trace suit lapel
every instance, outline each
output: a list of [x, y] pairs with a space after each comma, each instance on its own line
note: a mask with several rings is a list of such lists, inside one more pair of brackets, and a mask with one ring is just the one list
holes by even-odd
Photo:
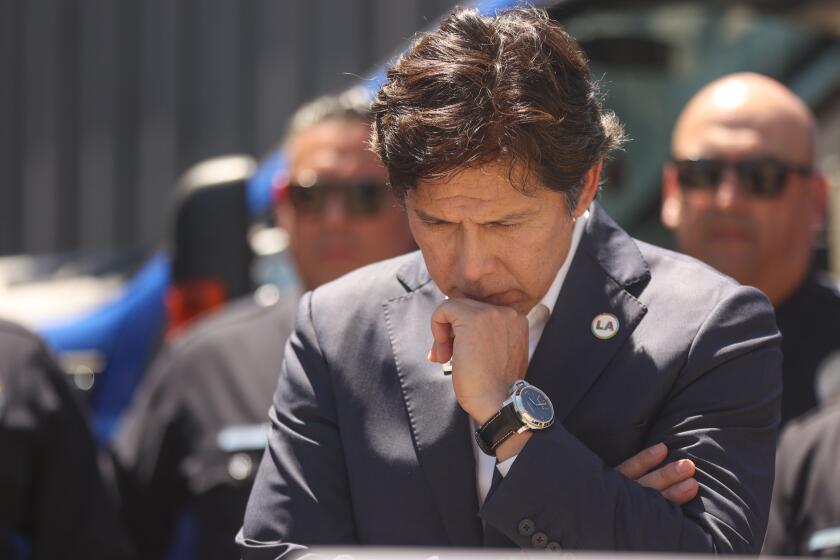
[[429, 363], [426, 357], [432, 342], [429, 320], [433, 311], [443, 300], [443, 295], [424, 273], [420, 256], [411, 267], [400, 272], [400, 279], [411, 291], [406, 295], [384, 302], [385, 316], [420, 465], [428, 478], [433, 497], [451, 544], [457, 546], [481, 546], [482, 530], [478, 515], [475, 464], [470, 437], [469, 419], [457, 403], [450, 378], [442, 374], [440, 365]]
[[[649, 281], [649, 270], [634, 241], [624, 232], [596, 205], [591, 216], [554, 308], [530, 363], [526, 379], [549, 394], [555, 407], [556, 421], [562, 422], [601, 374], [613, 356], [631, 334], [646, 312], [645, 307], [627, 289]], [[593, 321], [599, 314], [612, 314], [618, 319], [617, 332], [610, 338], [599, 338], [593, 331]]]

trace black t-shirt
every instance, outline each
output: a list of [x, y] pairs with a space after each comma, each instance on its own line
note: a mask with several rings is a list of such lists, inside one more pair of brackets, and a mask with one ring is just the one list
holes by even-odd
[[130, 557], [130, 548], [113, 506], [104, 488], [98, 467], [96, 448], [79, 399], [41, 341], [33, 334], [14, 324], [0, 320], [0, 558], [65, 558], [116, 559]]
[[265, 445], [268, 414], [283, 359], [285, 343], [292, 330], [297, 297], [288, 296], [267, 305], [248, 295], [200, 322], [173, 345], [163, 348], [144, 380], [122, 424], [113, 447], [126, 522], [143, 558], [161, 558], [171, 547], [177, 524], [188, 518], [192, 533], [186, 550], [199, 559], [238, 558], [234, 537], [242, 523], [250, 490]]
[[783, 370], [782, 425], [814, 408], [818, 403], [815, 387], [819, 371], [829, 365], [827, 359], [840, 351], [840, 295], [828, 279], [812, 274], [794, 295], [776, 309], [777, 323], [782, 336]]

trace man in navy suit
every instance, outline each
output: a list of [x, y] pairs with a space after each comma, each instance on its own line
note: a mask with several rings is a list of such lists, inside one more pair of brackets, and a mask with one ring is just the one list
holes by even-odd
[[[272, 407], [269, 440], [238, 538], [245, 558], [297, 557], [310, 545], [362, 544], [757, 553], [767, 522], [781, 387], [779, 337], [769, 302], [758, 290], [741, 286], [695, 260], [633, 240], [594, 203], [603, 159], [622, 142], [621, 127], [603, 107], [576, 42], [540, 10], [518, 9], [485, 18], [470, 10], [454, 10], [436, 32], [422, 36], [395, 64], [375, 101], [373, 145], [386, 166], [391, 186], [402, 200], [420, 252], [360, 269], [303, 296]], [[612, 468], [646, 447], [663, 442], [674, 470], [696, 468], [697, 497], [681, 506]]]

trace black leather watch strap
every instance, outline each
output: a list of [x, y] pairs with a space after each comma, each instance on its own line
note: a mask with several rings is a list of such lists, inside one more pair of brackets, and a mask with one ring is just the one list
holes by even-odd
[[495, 455], [495, 449], [508, 438], [516, 433], [519, 428], [523, 425], [516, 412], [512, 403], [511, 403], [501, 409], [475, 432], [475, 438], [480, 449], [486, 454], [491, 455]]

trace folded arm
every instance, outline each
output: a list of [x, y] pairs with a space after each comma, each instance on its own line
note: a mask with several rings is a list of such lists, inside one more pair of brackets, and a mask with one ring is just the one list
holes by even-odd
[[779, 338], [771, 307], [753, 290], [743, 289], [719, 304], [699, 329], [684, 366], [663, 408], [648, 433], [648, 443], [664, 442], [670, 451], [669, 460], [690, 459], [696, 466], [695, 477], [699, 487], [698, 497], [682, 507], [666, 500], [659, 492], [633, 483], [608, 466], [560, 424], [532, 436], [505, 478], [480, 511], [481, 518], [522, 547], [531, 547], [530, 538], [520, 534], [517, 528], [522, 519], [533, 520], [535, 528], [565, 548], [588, 549], [652, 550], [731, 553], [758, 553], [764, 536], [772, 484], [775, 445], [781, 391]]

